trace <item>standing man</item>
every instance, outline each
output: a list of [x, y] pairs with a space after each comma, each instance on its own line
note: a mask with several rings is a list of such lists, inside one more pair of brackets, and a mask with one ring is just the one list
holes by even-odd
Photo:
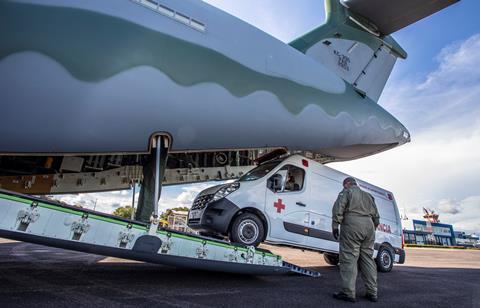
[[342, 291], [333, 294], [334, 298], [351, 302], [355, 302], [355, 289], [357, 274], [357, 266], [360, 271], [366, 287], [367, 292], [365, 297], [372, 302], [377, 302], [377, 271], [373, 256], [375, 235], [375, 231], [379, 223], [379, 214], [373, 197], [359, 188], [354, 178], [348, 177], [343, 182], [344, 189], [339, 194], [332, 211], [332, 230], [335, 240], [339, 238], [340, 252], [339, 256]]

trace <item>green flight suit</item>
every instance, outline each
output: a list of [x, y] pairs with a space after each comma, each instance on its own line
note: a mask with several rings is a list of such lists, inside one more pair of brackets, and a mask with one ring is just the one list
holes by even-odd
[[360, 270], [363, 279], [368, 293], [375, 296], [377, 295], [377, 271], [373, 256], [374, 249], [375, 231], [379, 223], [379, 214], [373, 197], [369, 194], [363, 191], [358, 186], [354, 185], [353, 186], [340, 192], [332, 210], [332, 228], [335, 229], [340, 225], [340, 237], [339, 242], [340, 246], [339, 259], [340, 272], [342, 285], [342, 292], [355, 299], [355, 289], [357, 274], [357, 265]]

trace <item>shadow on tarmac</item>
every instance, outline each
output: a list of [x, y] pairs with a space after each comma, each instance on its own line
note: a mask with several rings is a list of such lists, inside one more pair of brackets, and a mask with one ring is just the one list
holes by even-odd
[[[8, 243], [0, 245], [0, 307], [29, 306], [106, 306], [125, 307], [129, 306], [196, 307], [287, 307], [351, 306], [352, 304], [335, 301], [330, 295], [340, 288], [338, 269], [332, 266], [324, 266], [312, 268], [322, 273], [323, 277], [313, 278], [293, 275], [273, 276], [255, 276], [226, 274], [174, 268], [144, 263], [114, 262], [100, 262], [104, 257], [52, 248], [25, 243]], [[370, 306], [380, 307], [391, 306], [412, 307], [480, 307], [480, 269], [430, 268], [398, 266], [390, 273], [379, 273], [379, 303], [371, 304], [360, 296], [364, 293], [360, 278], [357, 285], [358, 297], [357, 307]]]

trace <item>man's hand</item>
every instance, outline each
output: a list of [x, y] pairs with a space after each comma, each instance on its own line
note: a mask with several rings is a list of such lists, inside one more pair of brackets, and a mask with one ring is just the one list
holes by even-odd
[[335, 239], [336, 240], [340, 239], [339, 238], [339, 230], [338, 228], [334, 228], [332, 231], [333, 236]]

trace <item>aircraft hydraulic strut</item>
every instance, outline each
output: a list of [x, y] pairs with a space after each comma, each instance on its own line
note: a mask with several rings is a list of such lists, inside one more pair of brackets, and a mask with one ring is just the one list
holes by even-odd
[[154, 141], [154, 153], [152, 153], [143, 167], [143, 181], [141, 188], [136, 214], [136, 220], [144, 222], [152, 222], [152, 227], [154, 225], [158, 227], [159, 213], [158, 209], [162, 186], [162, 181], [165, 172], [168, 154], [168, 140], [162, 136], [157, 136]]

